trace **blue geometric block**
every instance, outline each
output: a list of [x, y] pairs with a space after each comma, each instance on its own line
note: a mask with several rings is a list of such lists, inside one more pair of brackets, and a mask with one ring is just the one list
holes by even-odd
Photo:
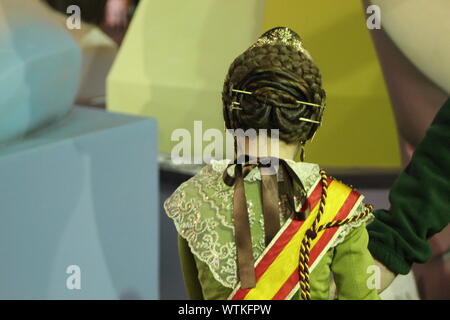
[[127, 116], [76, 106], [66, 120], [43, 132], [18, 144], [0, 150], [0, 299], [158, 299], [159, 295], [159, 204], [158, 195], [157, 130], [156, 122], [151, 119]]
[[0, 145], [5, 144], [22, 137], [30, 132], [41, 128], [64, 117], [72, 106], [79, 85], [81, 65], [81, 55], [80, 48], [64, 26], [54, 21], [49, 16], [48, 10], [38, 1], [13, 0], [15, 1], [0, 1]]

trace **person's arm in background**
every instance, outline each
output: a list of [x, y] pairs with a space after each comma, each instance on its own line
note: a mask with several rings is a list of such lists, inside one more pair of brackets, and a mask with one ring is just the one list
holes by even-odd
[[[416, 64], [409, 60], [390, 37], [383, 23], [383, 19], [381, 29], [369, 30], [377, 53], [390, 98], [397, 125], [403, 168], [410, 162], [414, 150], [423, 139], [427, 130], [439, 109], [448, 97], [448, 93], [440, 85], [435, 83], [418, 68]], [[391, 204], [394, 215], [403, 215], [404, 207], [400, 210], [403, 205], [405, 193], [410, 192], [409, 180], [423, 178], [423, 173], [418, 175], [410, 172], [399, 178], [391, 193]], [[396, 246], [390, 250], [395, 253], [381, 253], [381, 246], [386, 245], [394, 240], [384, 241], [378, 238], [372, 243], [382, 243], [379, 245], [375, 244], [371, 246], [374, 256], [386, 262], [388, 268], [397, 273], [410, 268], [412, 262], [394, 263], [404, 265], [400, 269], [392, 264], [389, 259], [399, 260], [394, 258], [387, 258], [387, 256], [403, 255], [403, 251], [397, 252]], [[380, 221], [368, 228], [374, 228], [377, 237], [381, 237], [383, 227], [382, 223], [389, 224], [386, 210], [380, 210], [375, 214], [380, 217]], [[382, 290], [394, 280], [395, 275], [381, 263], [377, 261], [382, 271], [381, 284]], [[448, 243], [447, 239], [450, 232], [448, 227], [431, 240]], [[391, 219], [398, 220], [396, 225], [385, 228], [390, 237], [395, 237], [391, 234], [403, 218], [398, 216]], [[445, 137], [441, 137], [442, 141], [437, 143], [443, 146], [430, 156], [438, 158], [440, 150], [445, 149]], [[362, 0], [364, 13], [366, 14], [366, 8], [373, 3], [368, 0]], [[415, 50], [430, 50], [418, 43]], [[430, 246], [422, 242], [422, 247], [430, 253]], [[399, 203], [394, 206], [399, 194], [403, 194]], [[427, 68], [425, 61], [420, 61], [421, 68]], [[418, 155], [414, 160], [417, 164], [423, 156]], [[431, 136], [422, 144], [429, 144], [429, 140], [435, 140]], [[430, 211], [422, 214], [433, 215]], [[417, 190], [421, 189], [419, 180]], [[445, 165], [445, 162], [441, 162], [440, 166]], [[404, 246], [403, 241], [398, 246]], [[403, 229], [396, 232], [403, 233]], [[407, 236], [404, 241], [409, 241]], [[399, 261], [405, 261], [404, 257]], [[374, 1], [375, 5], [379, 1]]]
[[197, 267], [195, 261], [188, 244], [185, 239], [178, 235], [178, 248], [181, 266], [186, 289], [188, 294], [189, 299], [194, 300], [202, 300], [204, 299], [200, 283], [198, 279], [198, 272]]
[[[373, 256], [395, 274], [405, 274], [409, 272], [413, 263], [424, 263], [430, 258], [432, 251], [427, 239], [440, 231], [450, 223], [450, 99], [448, 99], [437, 114], [425, 137], [416, 149], [409, 164], [396, 180], [390, 191], [389, 198], [391, 205], [390, 210], [378, 210], [374, 211], [375, 219], [367, 228], [370, 236], [369, 249]], [[383, 287], [390, 283], [385, 283]]]
[[105, 22], [108, 27], [113, 28], [125, 28], [128, 23], [128, 9], [131, 4], [131, 0], [107, 0], [105, 8]]

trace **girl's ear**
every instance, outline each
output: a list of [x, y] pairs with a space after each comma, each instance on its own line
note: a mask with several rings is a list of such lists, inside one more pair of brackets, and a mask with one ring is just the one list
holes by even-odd
[[297, 143], [297, 146], [296, 151], [294, 156], [294, 160], [304, 162], [305, 158], [305, 149], [304, 147], [306, 142], [304, 141], [300, 141], [302, 142]]

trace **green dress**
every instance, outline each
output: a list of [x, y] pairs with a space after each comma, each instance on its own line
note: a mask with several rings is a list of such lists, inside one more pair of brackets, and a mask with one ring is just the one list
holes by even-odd
[[[236, 249], [234, 241], [234, 232], [232, 216], [233, 188], [224, 184], [222, 180], [223, 171], [227, 168], [227, 161], [220, 161], [204, 167], [199, 174], [182, 184], [164, 204], [168, 216], [172, 218], [179, 235], [179, 252], [186, 288], [191, 299], [226, 299], [237, 284]], [[366, 220], [342, 226], [339, 235], [310, 275], [311, 295], [312, 299], [329, 299], [331, 277], [336, 283], [338, 299], [379, 299], [376, 288], [377, 276], [373, 260], [368, 250], [368, 234], [365, 227]], [[264, 237], [264, 225], [262, 207], [259, 170], [255, 168], [244, 179], [254, 255], [255, 261], [265, 248]], [[319, 166], [315, 164], [287, 161], [308, 191], [319, 176]], [[365, 205], [361, 203], [356, 212], [362, 212]], [[285, 222], [284, 215], [280, 214], [281, 225]], [[292, 299], [301, 299], [298, 291]]]

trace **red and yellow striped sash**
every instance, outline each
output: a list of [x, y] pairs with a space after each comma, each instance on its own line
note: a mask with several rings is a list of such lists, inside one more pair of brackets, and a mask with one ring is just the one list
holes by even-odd
[[[306, 220], [289, 219], [283, 226], [255, 263], [256, 284], [255, 288], [247, 289], [241, 289], [239, 283], [228, 299], [233, 300], [271, 300], [290, 299], [299, 287], [299, 256], [301, 243], [306, 231], [310, 228], [318, 211], [322, 188], [319, 180], [308, 196], [305, 207], [310, 213]], [[363, 197], [353, 189], [335, 180], [328, 179], [328, 198], [320, 224], [344, 219], [353, 215]], [[314, 269], [332, 244], [334, 239], [338, 236], [340, 227], [334, 227], [319, 232], [316, 238], [312, 240], [309, 263], [310, 272]]]

